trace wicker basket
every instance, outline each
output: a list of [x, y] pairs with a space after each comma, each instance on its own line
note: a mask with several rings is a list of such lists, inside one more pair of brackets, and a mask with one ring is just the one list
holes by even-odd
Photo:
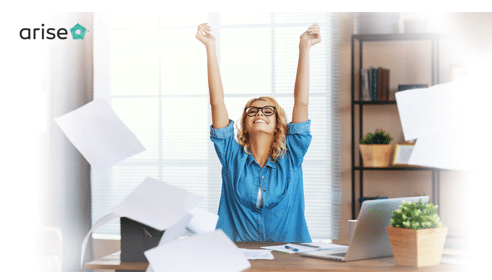
[[389, 167], [393, 149], [393, 144], [383, 145], [369, 145], [359, 144], [360, 150], [364, 167]]

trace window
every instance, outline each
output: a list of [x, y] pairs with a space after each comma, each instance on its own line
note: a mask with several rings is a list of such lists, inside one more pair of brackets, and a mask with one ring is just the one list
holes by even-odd
[[[285, 110], [290, 122], [293, 105], [293, 93], [297, 68], [299, 37], [312, 23], [319, 23], [322, 33], [322, 42], [310, 50], [310, 105], [309, 110], [313, 140], [304, 160], [305, 216], [313, 240], [338, 238], [341, 192], [340, 128], [338, 74], [338, 42], [336, 13], [188, 13], [184, 14], [148, 13], [108, 14], [94, 13], [94, 98], [105, 98], [121, 119], [136, 135], [147, 151], [123, 161], [103, 172], [91, 172], [92, 194], [92, 223], [107, 213], [148, 176], [205, 197], [198, 207], [217, 214], [221, 188], [221, 167], [210, 139], [211, 112], [209, 102], [205, 47], [195, 38], [198, 25], [205, 22], [209, 24], [216, 39], [218, 59], [229, 117], [237, 123], [245, 103], [251, 98], [266, 95], [274, 97]], [[119, 238], [119, 222], [115, 220], [94, 231], [94, 238]]]

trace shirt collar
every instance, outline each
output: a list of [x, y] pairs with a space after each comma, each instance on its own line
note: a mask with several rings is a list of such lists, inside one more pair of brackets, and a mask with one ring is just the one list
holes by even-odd
[[[270, 157], [265, 166], [267, 166], [272, 168], [276, 168], [277, 166], [277, 162], [272, 160], [272, 158]], [[252, 154], [248, 154], [248, 160], [247, 158], [248, 165], [252, 163], [253, 162], [255, 162], [254, 156]]]

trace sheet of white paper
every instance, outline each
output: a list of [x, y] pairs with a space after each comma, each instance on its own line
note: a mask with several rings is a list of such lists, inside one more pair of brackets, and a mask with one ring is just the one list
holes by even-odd
[[[269, 246], [265, 246], [260, 248], [271, 250], [287, 253], [291, 254], [292, 253], [298, 253], [314, 251], [318, 250], [337, 249], [341, 249], [349, 247], [347, 246], [334, 244], [330, 244], [322, 242], [318, 242], [314, 243], [303, 243], [311, 245], [318, 246], [321, 248], [316, 248], [305, 246], [298, 244], [289, 243], [281, 245]], [[290, 246], [290, 247], [298, 249], [298, 251], [297, 252], [291, 249], [285, 248], [285, 246]]]
[[[161, 245], [178, 239], [183, 231], [185, 231], [185, 229], [188, 224], [192, 218], [192, 214], [186, 214], [183, 218], [174, 225], [168, 229], [166, 229], [162, 237], [159, 242], [158, 246], [162, 246]], [[154, 271], [150, 263], [146, 271], [148, 272], [152, 272]]]
[[215, 231], [218, 219], [218, 215], [212, 213], [196, 207], [191, 209], [189, 213], [193, 215], [193, 217], [187, 226], [187, 230], [194, 234], [199, 234], [207, 232]]
[[120, 161], [146, 150], [137, 138], [119, 118], [107, 102], [103, 99], [96, 99], [77, 109], [55, 119], [55, 121], [71, 142], [90, 164], [95, 171], [102, 171], [112, 166]]
[[236, 245], [220, 230], [212, 232], [195, 235], [191, 237], [176, 240], [162, 245], [144, 252], [145, 255], [154, 271], [159, 272], [235, 272], [244, 270], [250, 267], [250, 263]]
[[246, 258], [251, 260], [252, 259], [274, 259], [274, 257], [270, 250], [254, 249], [248, 249], [240, 248], [239, 250], [243, 253]]
[[[316, 248], [306, 246], [302, 246], [297, 244], [287, 243], [287, 244], [271, 246], [266, 246], [260, 247], [264, 249], [277, 251], [291, 254], [292, 253], [297, 253], [313, 251], [319, 250]], [[299, 251], [295, 251], [291, 249], [285, 248], [285, 246], [289, 246], [293, 248], [295, 248]]]
[[424, 136], [443, 133], [449, 131], [466, 129], [470, 124], [471, 114], [471, 108], [470, 104], [473, 99], [468, 96], [469, 92], [473, 92], [471, 89], [472, 85], [469, 80], [464, 79], [458, 81], [434, 86], [424, 89], [412, 89], [395, 93], [399, 113], [405, 140], [412, 140]]
[[192, 214], [186, 214], [183, 218], [170, 228], [166, 229], [160, 241], [159, 242], [158, 246], [162, 246], [161, 245], [178, 239], [183, 232], [184, 232], [186, 227], [192, 218]]
[[112, 212], [119, 214], [121, 216], [127, 217], [154, 228], [162, 231], [174, 225], [204, 198], [190, 193], [183, 189], [178, 188], [148, 177], [136, 188], [119, 204], [112, 208]]
[[463, 133], [459, 131], [451, 131], [451, 132], [419, 137], [411, 154], [408, 163], [411, 165], [416, 165], [446, 169], [465, 170], [472, 168], [472, 164], [474, 161], [473, 156], [477, 154], [471, 149], [475, 148], [470, 143], [469, 135]]
[[118, 218], [121, 216], [119, 215], [114, 213], [110, 213], [100, 218], [86, 235], [83, 241], [81, 249], [81, 267], [83, 267], [83, 265], [87, 244], [92, 232], [106, 223], [113, 219]]

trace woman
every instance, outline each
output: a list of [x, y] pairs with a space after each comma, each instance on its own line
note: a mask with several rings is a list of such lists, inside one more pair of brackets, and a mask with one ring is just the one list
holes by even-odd
[[304, 201], [302, 171], [302, 161], [311, 141], [310, 123], [308, 119], [309, 55], [310, 47], [321, 41], [319, 25], [314, 24], [300, 36], [299, 53], [299, 60], [294, 91], [294, 104], [291, 123], [287, 124], [285, 112], [272, 97], [255, 98], [248, 101], [243, 112], [237, 136], [238, 142], [234, 139], [234, 121], [230, 120], [224, 102], [224, 94], [217, 61], [215, 39], [209, 26], [205, 23], [198, 26], [197, 39], [206, 46], [209, 91], [212, 115], [211, 138], [222, 166], [222, 191], [219, 206], [217, 228], [222, 230], [234, 241], [312, 242], [304, 216]]

